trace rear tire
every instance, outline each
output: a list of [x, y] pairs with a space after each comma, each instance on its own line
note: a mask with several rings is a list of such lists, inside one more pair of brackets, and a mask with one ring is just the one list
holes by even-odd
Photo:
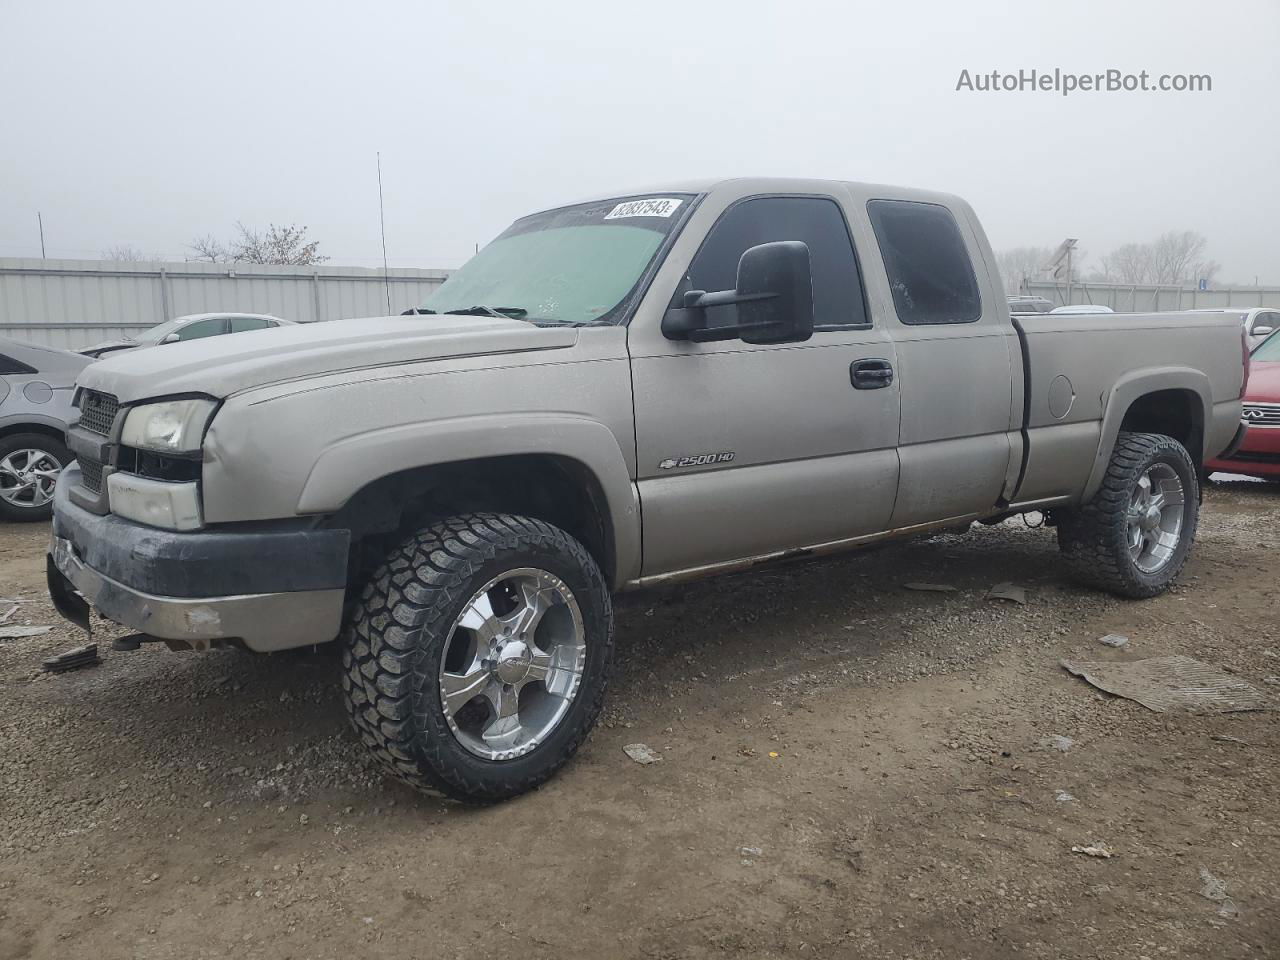
[[413, 787], [468, 802], [497, 802], [527, 791], [546, 781], [574, 754], [592, 728], [602, 708], [614, 641], [610, 594], [596, 562], [579, 542], [551, 524], [525, 517], [488, 513], [463, 515], [429, 525], [405, 541], [374, 571], [343, 634], [343, 690], [355, 730], [387, 771]]
[[1166, 590], [1181, 571], [1193, 541], [1198, 520], [1199, 492], [1197, 471], [1185, 448], [1173, 438], [1160, 434], [1120, 432], [1102, 486], [1087, 504], [1059, 515], [1058, 536], [1060, 549], [1075, 579], [1087, 585], [1130, 598], [1149, 598]]
[[52, 514], [52, 498], [57, 476], [73, 457], [62, 442], [42, 433], [19, 433], [0, 438], [0, 520], [12, 522], [35, 522], [49, 519]]

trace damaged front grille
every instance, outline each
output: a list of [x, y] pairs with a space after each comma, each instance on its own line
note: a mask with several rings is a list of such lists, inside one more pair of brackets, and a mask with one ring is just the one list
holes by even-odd
[[82, 391], [80, 398], [80, 426], [89, 431], [105, 437], [110, 437], [119, 406], [117, 398], [109, 394], [86, 389]]
[[81, 473], [81, 482], [84, 488], [95, 494], [100, 493], [102, 485], [103, 465], [95, 461], [82, 458], [79, 462]]

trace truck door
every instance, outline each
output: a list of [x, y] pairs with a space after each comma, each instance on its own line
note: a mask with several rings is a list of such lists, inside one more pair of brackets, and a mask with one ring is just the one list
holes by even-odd
[[973, 263], [985, 263], [983, 242], [944, 205], [929, 202], [873, 199], [866, 206], [881, 253], [893, 315], [884, 319], [896, 346], [903, 403], [899, 444], [901, 476], [891, 524], [896, 528], [983, 513], [997, 504], [1005, 485], [1022, 410], [1014, 410], [1014, 375], [1021, 377], [1019, 349], [1000, 294], [989, 282], [982, 288]]
[[738, 340], [702, 343], [664, 339], [654, 317], [629, 329], [637, 436], [637, 480], [643, 520], [643, 575], [650, 576], [843, 540], [883, 530], [892, 510], [898, 477], [896, 443], [900, 405], [893, 344], [884, 331], [870, 323], [857, 258], [841, 206], [831, 196], [753, 196], [730, 202], [723, 211], [698, 211], [716, 218], [668, 302], [678, 304], [686, 290], [733, 290], [739, 257], [750, 247], [771, 241], [800, 240], [810, 249], [816, 332], [802, 344], [754, 345]]

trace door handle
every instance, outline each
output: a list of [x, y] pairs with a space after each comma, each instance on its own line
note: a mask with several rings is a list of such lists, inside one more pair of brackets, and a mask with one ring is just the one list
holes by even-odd
[[886, 388], [892, 384], [894, 377], [893, 365], [886, 359], [866, 359], [854, 361], [850, 366], [850, 377], [852, 386], [856, 389], [862, 390]]

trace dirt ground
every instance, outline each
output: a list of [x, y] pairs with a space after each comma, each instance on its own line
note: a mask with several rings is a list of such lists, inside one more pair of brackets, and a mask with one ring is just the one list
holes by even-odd
[[[0, 526], [0, 596], [24, 599], [11, 623], [54, 624], [45, 636], [0, 642], [0, 960], [15, 958], [647, 957], [1121, 958], [1280, 957], [1280, 714], [1164, 715], [1098, 692], [1058, 666], [1061, 657], [1114, 660], [1182, 652], [1234, 672], [1280, 700], [1280, 645], [1275, 583], [1280, 565], [1280, 487], [1241, 481], [1211, 487], [1194, 556], [1174, 592], [1149, 602], [1127, 602], [1085, 591], [1065, 581], [1052, 532], [1015, 522], [867, 553], [619, 598], [618, 661], [605, 719], [573, 763], [543, 789], [506, 805], [472, 810], [421, 797], [377, 774], [343, 719], [332, 658], [105, 650], [102, 666], [55, 677], [39, 672], [40, 659], [81, 641], [44, 600], [45, 526]], [[984, 596], [1002, 580], [1028, 587], [1025, 607]], [[662, 754], [662, 762], [642, 767], [621, 749], [638, 740]], [[1227, 901], [1204, 898], [1202, 869], [1226, 883]], [[954, 594], [905, 591], [909, 580], [954, 584]], [[1115, 852], [1109, 860], [1071, 851], [1096, 843]], [[1110, 632], [1131, 637], [1127, 650], [1098, 644]], [[1057, 735], [1075, 741], [1066, 753], [1040, 743]]]

